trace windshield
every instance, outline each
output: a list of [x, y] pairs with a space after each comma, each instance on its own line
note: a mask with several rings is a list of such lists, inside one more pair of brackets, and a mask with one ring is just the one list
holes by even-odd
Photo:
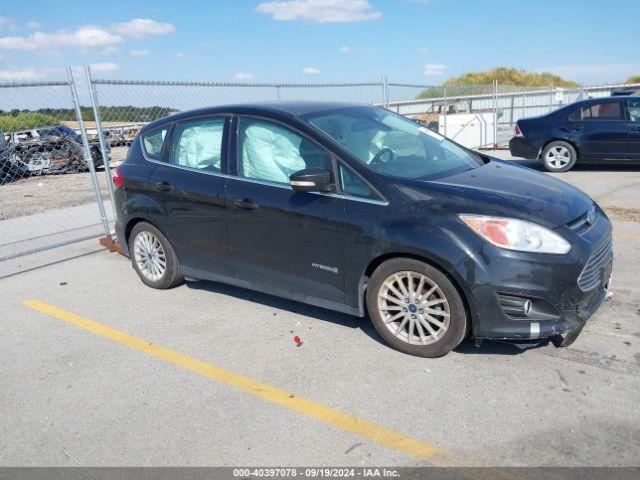
[[363, 106], [342, 108], [334, 110], [310, 113], [300, 118], [325, 133], [355, 156], [359, 160], [373, 169], [385, 174], [414, 179], [425, 179], [445, 176], [473, 169], [483, 164], [480, 157], [463, 149], [440, 135], [390, 111], [380, 108]]

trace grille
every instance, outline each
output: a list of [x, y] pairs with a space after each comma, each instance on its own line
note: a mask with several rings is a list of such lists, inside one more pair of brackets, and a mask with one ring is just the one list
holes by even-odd
[[582, 291], [588, 291], [593, 289], [598, 286], [601, 280], [602, 269], [608, 262], [612, 254], [612, 240], [610, 235], [591, 255], [578, 278], [578, 285]]

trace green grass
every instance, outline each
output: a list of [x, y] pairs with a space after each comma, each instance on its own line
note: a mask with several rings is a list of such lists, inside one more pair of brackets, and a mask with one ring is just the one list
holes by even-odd
[[38, 128], [59, 123], [58, 118], [46, 114], [35, 112], [21, 112], [16, 115], [4, 114], [0, 116], [0, 131], [7, 132], [12, 132], [22, 130]]
[[490, 93], [491, 89], [490, 85], [497, 79], [499, 85], [504, 85], [526, 87], [547, 87], [551, 85], [555, 87], [580, 87], [579, 83], [567, 80], [553, 74], [547, 73], [535, 73], [513, 68], [501, 67], [497, 67], [483, 72], [472, 72], [453, 78], [449, 79], [443, 83], [443, 87], [434, 87], [425, 90], [419, 94], [417, 98], [433, 98], [443, 96], [443, 88], [446, 86], [447, 96], [453, 96]]

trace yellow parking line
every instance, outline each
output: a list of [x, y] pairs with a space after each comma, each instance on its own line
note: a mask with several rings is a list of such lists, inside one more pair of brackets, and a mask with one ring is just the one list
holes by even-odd
[[48, 304], [38, 300], [24, 301], [26, 306], [64, 321], [121, 344], [159, 358], [208, 378], [221, 382], [263, 399], [361, 436], [397, 451], [405, 453], [424, 460], [433, 465], [449, 467], [454, 466], [473, 466], [473, 464], [457, 460], [450, 454], [438, 446], [413, 438], [393, 430], [301, 397], [275, 387], [223, 369], [214, 365], [166, 348]]

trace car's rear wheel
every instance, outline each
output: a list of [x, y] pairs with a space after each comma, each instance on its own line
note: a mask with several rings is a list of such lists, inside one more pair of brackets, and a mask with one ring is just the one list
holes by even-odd
[[377, 268], [372, 275], [367, 288], [367, 307], [373, 324], [377, 331], [391, 346], [405, 353], [423, 357], [439, 357], [445, 355], [455, 348], [465, 337], [467, 329], [467, 319], [463, 301], [456, 288], [446, 275], [432, 266], [418, 260], [406, 258], [399, 258], [386, 261]]
[[129, 238], [129, 250], [134, 268], [143, 282], [150, 287], [158, 289], [169, 289], [183, 282], [178, 259], [171, 245], [165, 236], [154, 226], [146, 222], [140, 222], [135, 225]]
[[562, 141], [554, 141], [545, 146], [542, 153], [542, 157], [545, 169], [550, 172], [565, 172], [571, 169], [575, 164], [577, 160], [577, 153], [574, 147], [569, 143]]

